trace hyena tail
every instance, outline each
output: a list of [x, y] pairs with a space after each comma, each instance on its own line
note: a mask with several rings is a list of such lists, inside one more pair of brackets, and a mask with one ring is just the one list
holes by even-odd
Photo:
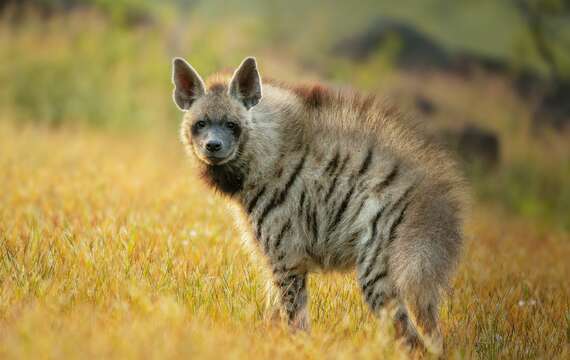
[[392, 270], [394, 282], [400, 299], [405, 305], [410, 320], [428, 352], [437, 355], [441, 354], [443, 350], [443, 341], [438, 322], [438, 315], [441, 296], [448, 287], [449, 278], [457, 262], [462, 241], [457, 214], [453, 214], [453, 208], [444, 206], [440, 200], [428, 199], [410, 212], [407, 221], [403, 223], [398, 235], [392, 244], [392, 248], [389, 265]]

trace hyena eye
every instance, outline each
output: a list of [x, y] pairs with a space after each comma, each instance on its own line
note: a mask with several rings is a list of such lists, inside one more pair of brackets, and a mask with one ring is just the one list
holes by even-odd
[[196, 128], [200, 129], [205, 127], [206, 126], [206, 122], [202, 120], [198, 121], [197, 121], [195, 125], [196, 127]]
[[226, 127], [232, 130], [237, 128], [237, 124], [233, 122], [226, 122]]

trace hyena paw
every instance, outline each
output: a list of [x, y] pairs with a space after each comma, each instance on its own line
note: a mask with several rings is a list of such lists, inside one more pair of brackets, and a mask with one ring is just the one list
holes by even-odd
[[306, 332], [310, 332], [310, 324], [308, 319], [306, 315], [301, 315], [299, 316], [298, 316], [290, 322], [290, 327], [292, 328], [293, 332], [299, 332], [297, 331]]
[[264, 317], [265, 321], [266, 322], [270, 324], [276, 324], [280, 323], [282, 319], [281, 313], [282, 312], [278, 309], [267, 310]]
[[438, 356], [442, 355], [443, 351], [443, 338], [440, 332], [437, 330], [429, 335], [425, 335], [422, 337], [423, 343], [428, 353], [433, 355]]
[[400, 337], [396, 340], [396, 346], [399, 350], [401, 354], [404, 358], [417, 358], [421, 356], [425, 350], [421, 341], [416, 335], [412, 334], [407, 334], [407, 335]]

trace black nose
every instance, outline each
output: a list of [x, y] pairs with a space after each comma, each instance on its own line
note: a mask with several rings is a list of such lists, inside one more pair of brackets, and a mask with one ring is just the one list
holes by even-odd
[[213, 140], [206, 143], [206, 149], [210, 152], [216, 152], [222, 149], [222, 143], [219, 141]]

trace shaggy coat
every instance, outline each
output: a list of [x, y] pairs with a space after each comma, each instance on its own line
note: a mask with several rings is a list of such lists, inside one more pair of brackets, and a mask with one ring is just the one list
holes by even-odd
[[[195, 158], [201, 177], [215, 190], [225, 195], [238, 209], [238, 217], [249, 242], [259, 250], [271, 271], [273, 284], [278, 291], [281, 307], [293, 328], [308, 329], [307, 276], [311, 271], [355, 269], [363, 296], [373, 312], [394, 322], [397, 336], [410, 348], [425, 347], [430, 353], [441, 354], [443, 344], [437, 321], [441, 290], [446, 289], [459, 255], [462, 242], [463, 180], [451, 159], [375, 97], [326, 88], [320, 85], [292, 86], [269, 80], [262, 82], [254, 58], [247, 58], [230, 78], [218, 75], [204, 83], [191, 66], [181, 59], [174, 60], [174, 100], [185, 113], [181, 129], [181, 138], [189, 153]], [[218, 128], [232, 128], [231, 143], [215, 136]], [[217, 157], [205, 148], [219, 139], [222, 155]]]

